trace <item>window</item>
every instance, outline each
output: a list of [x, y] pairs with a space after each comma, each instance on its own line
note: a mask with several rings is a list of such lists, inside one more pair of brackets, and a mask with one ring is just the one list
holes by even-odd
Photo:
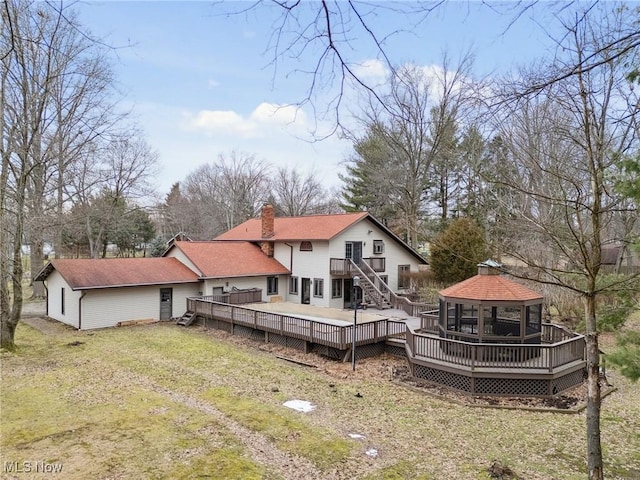
[[409, 288], [410, 284], [410, 279], [409, 275], [410, 271], [410, 265], [398, 265], [398, 288]]
[[350, 259], [353, 258], [353, 243], [351, 242], [346, 242], [345, 245], [345, 257], [346, 259]]
[[526, 307], [526, 333], [527, 335], [541, 332], [541, 305], [532, 305]]
[[342, 296], [343, 279], [333, 279], [332, 282], [332, 298], [341, 298]]
[[380, 275], [380, 278], [383, 283], [388, 286], [388, 276], [386, 275]]
[[298, 277], [294, 276], [292, 276], [291, 278], [290, 276], [289, 287], [289, 293], [295, 295], [299, 294], [298, 293]]
[[313, 282], [314, 286], [314, 297], [318, 297], [323, 298], [324, 283], [323, 279], [315, 278]]
[[61, 314], [64, 315], [65, 315], [65, 287], [61, 288]]
[[276, 276], [269, 276], [271, 277], [267, 277], [267, 295], [277, 295], [278, 293], [278, 277]]
[[300, 245], [300, 251], [313, 251], [313, 247], [311, 242], [309, 241], [302, 241]]
[[373, 243], [373, 254], [383, 254], [384, 252], [384, 244], [383, 240], [374, 240]]

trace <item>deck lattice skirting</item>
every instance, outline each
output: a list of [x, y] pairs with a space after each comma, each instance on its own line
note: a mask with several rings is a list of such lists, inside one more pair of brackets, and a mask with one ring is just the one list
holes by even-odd
[[584, 380], [585, 356], [585, 341], [582, 335], [572, 333], [556, 325], [543, 323], [542, 344], [482, 344], [442, 338], [435, 334], [408, 328], [405, 347], [413, 378], [425, 380], [465, 393], [476, 395], [521, 396], [552, 396], [581, 384]]

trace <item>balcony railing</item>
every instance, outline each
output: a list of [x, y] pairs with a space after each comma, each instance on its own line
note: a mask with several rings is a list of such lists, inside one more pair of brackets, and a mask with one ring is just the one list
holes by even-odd
[[[353, 272], [352, 264], [350, 259], [330, 258], [330, 273], [333, 275], [351, 275]], [[386, 272], [386, 257], [371, 257], [369, 258], [363, 258], [362, 262], [366, 263], [374, 272]]]

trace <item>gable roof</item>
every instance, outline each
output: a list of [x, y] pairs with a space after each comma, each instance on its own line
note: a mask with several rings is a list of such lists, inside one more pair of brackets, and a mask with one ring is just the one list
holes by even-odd
[[445, 297], [481, 301], [507, 301], [520, 302], [543, 299], [542, 295], [527, 288], [501, 275], [495, 275], [479, 274], [440, 291], [438, 295]]
[[316, 215], [292, 217], [274, 217], [274, 234], [267, 239], [262, 237], [262, 222], [261, 218], [250, 219], [215, 238], [216, 241], [242, 240], [252, 242], [322, 241], [328, 241], [359, 222], [366, 219], [382, 230], [397, 242], [421, 263], [426, 264], [426, 259], [418, 252], [403, 241], [387, 227], [372, 216], [367, 212]]
[[202, 278], [219, 278], [290, 274], [290, 271], [275, 259], [264, 254], [260, 247], [252, 243], [243, 241], [228, 241], [224, 242], [212, 241], [196, 242], [190, 241], [179, 241], [174, 243], [173, 248], [179, 249], [196, 267], [200, 272]]
[[[365, 212], [356, 213], [316, 215], [293, 217], [275, 217], [274, 222], [274, 235], [269, 237], [268, 241], [276, 241], [329, 240], [369, 215]], [[260, 218], [250, 219], [215, 238], [215, 240], [242, 240], [254, 242], [265, 241], [262, 237], [262, 222]]]
[[113, 258], [109, 259], [56, 259], [49, 262], [36, 277], [36, 281], [43, 281], [56, 269], [73, 290], [81, 290], [133, 286], [156, 285], [186, 283], [195, 283], [199, 281], [198, 275], [177, 259], [173, 258]]

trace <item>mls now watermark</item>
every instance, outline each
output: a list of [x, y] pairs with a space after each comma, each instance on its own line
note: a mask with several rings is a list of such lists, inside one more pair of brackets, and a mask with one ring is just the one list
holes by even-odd
[[3, 473], [13, 473], [17, 474], [24, 473], [41, 473], [46, 474], [61, 473], [64, 466], [60, 463], [51, 463], [44, 461], [4, 461], [3, 466]]

